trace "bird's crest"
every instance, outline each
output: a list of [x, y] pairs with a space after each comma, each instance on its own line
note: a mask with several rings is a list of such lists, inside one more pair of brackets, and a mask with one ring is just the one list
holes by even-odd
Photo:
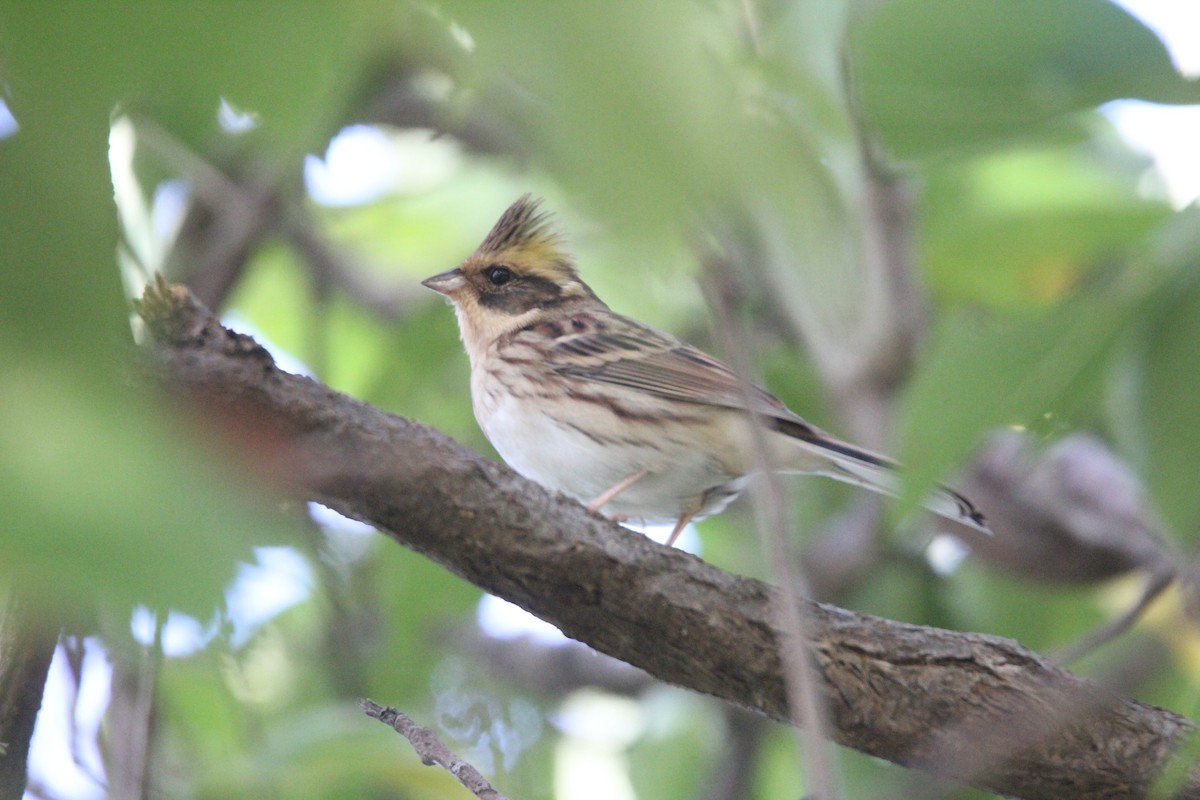
[[518, 264], [528, 271], [553, 280], [578, 277], [575, 265], [567, 250], [562, 236], [552, 223], [552, 214], [541, 209], [541, 201], [529, 194], [524, 194], [505, 211], [475, 252], [474, 258], [509, 260]]

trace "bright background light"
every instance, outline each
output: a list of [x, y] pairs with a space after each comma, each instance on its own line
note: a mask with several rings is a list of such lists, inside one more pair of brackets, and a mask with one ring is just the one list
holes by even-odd
[[1200, 4], [1190, 0], [1117, 0], [1119, 4], [1137, 17], [1163, 41], [1171, 55], [1175, 67], [1184, 76], [1190, 78], [1200, 77]]
[[[1107, 104], [1102, 110], [1131, 145], [1152, 158], [1167, 188], [1168, 197], [1176, 208], [1182, 208], [1196, 201], [1200, 192], [1200, 106], [1168, 106], [1125, 100]], [[1120, 4], [1153, 30], [1165, 44], [1178, 71], [1188, 78], [1200, 78], [1200, 3], [1193, 0], [1120, 0]]]

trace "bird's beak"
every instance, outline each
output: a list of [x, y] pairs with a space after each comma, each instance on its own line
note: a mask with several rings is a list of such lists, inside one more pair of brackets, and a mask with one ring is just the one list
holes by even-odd
[[456, 268], [422, 280], [422, 285], [451, 298], [466, 285], [466, 279], [461, 269]]

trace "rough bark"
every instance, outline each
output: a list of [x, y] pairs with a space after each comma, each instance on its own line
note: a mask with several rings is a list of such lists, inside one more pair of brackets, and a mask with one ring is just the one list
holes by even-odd
[[[771, 586], [723, 571], [683, 552], [665, 549], [527, 481], [421, 424], [392, 415], [277, 368], [268, 354], [247, 337], [225, 331], [182, 288], [158, 286], [139, 307], [159, 343], [150, 353], [153, 372], [210, 419], [267, 427], [276, 446], [258, 457], [305, 496], [367, 523], [475, 584], [553, 623], [570, 636], [662, 679], [786, 721], [789, 717], [777, 647], [780, 636]], [[900, 623], [823, 604], [806, 603], [812, 653], [820, 674], [835, 741], [866, 753], [1010, 796], [1025, 798], [1131, 798], [1142, 797], [1194, 726], [1173, 712], [1111, 694], [1095, 683], [1069, 673], [1009, 639]], [[1178, 796], [1200, 798], [1200, 776], [1193, 774]]]

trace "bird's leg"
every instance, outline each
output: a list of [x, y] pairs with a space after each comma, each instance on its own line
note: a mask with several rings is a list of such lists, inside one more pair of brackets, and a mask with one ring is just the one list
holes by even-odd
[[[637, 482], [649, 474], [649, 469], [643, 468], [618, 482], [586, 505], [587, 510], [595, 512], [606, 505]], [[672, 547], [686, 526], [694, 516], [694, 512], [686, 511], [680, 515], [675, 527], [666, 542], [666, 547]], [[625, 518], [621, 516], [609, 517], [614, 521], [621, 522]]]
[[637, 482], [649, 474], [649, 469], [643, 468], [623, 479], [590, 502], [586, 504], [587, 510], [595, 512], [606, 505]]
[[675, 527], [665, 543], [668, 548], [673, 546], [674, 543], [686, 526], [691, 520], [694, 515], [690, 512], [684, 512], [679, 518]]

